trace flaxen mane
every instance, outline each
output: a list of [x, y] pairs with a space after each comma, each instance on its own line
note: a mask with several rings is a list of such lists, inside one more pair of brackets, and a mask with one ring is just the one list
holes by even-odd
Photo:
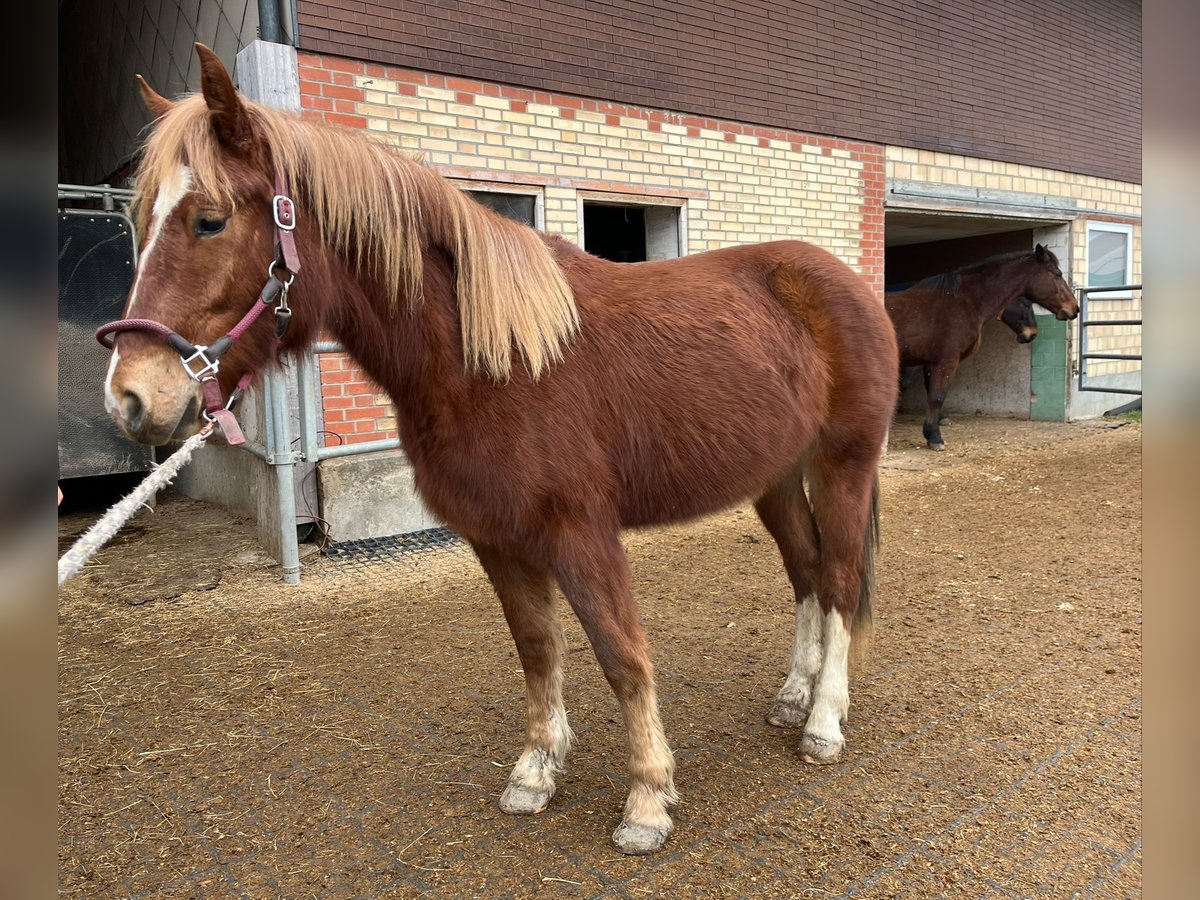
[[[362, 272], [371, 271], [387, 286], [394, 305], [401, 297], [420, 303], [424, 245], [441, 246], [455, 262], [464, 354], [468, 367], [503, 381], [511, 375], [514, 344], [535, 379], [562, 356], [562, 350], [580, 325], [571, 289], [537, 232], [484, 209], [416, 159], [351, 131], [333, 128], [243, 100], [252, 125], [298, 197], [301, 217], [312, 216], [324, 241]], [[182, 164], [191, 167], [193, 188], [228, 209], [234, 205], [233, 187], [222, 163], [223, 151], [211, 127], [208, 108], [200, 94], [182, 98], [156, 125], [147, 142], [138, 171], [133, 213], [138, 232], [145, 235], [158, 186]]]

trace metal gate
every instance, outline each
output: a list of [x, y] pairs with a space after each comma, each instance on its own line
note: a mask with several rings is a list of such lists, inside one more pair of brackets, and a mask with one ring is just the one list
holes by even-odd
[[[1078, 391], [1093, 392], [1141, 396], [1142, 326], [1142, 284], [1080, 288]], [[1140, 406], [1140, 400], [1121, 408]]]

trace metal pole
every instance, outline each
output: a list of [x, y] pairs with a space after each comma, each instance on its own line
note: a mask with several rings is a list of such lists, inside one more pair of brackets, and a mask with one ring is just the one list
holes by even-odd
[[318, 435], [316, 377], [315, 354], [308, 351], [301, 351], [297, 376], [300, 424], [301, 430], [301, 448], [305, 460], [310, 463], [315, 463], [321, 458]]
[[273, 367], [267, 376], [271, 383], [272, 402], [270, 406], [270, 415], [274, 422], [274, 450], [272, 462], [276, 478], [279, 502], [281, 559], [284, 583], [295, 584], [300, 582], [300, 570], [294, 485], [294, 457], [292, 453], [287, 402], [287, 384], [281, 370]]
[[323, 460], [338, 457], [350, 456], [379, 451], [401, 449], [401, 444], [398, 438], [391, 438], [353, 444], [347, 444], [323, 447], [318, 449], [316, 459]]

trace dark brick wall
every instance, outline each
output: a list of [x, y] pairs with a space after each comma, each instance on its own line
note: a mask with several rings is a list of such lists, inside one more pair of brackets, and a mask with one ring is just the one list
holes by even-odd
[[655, 3], [630, 0], [299, 0], [300, 44], [305, 49], [473, 78], [812, 133], [966, 154], [1141, 182], [1141, 4], [1132, 0], [845, 0], [681, 0]]

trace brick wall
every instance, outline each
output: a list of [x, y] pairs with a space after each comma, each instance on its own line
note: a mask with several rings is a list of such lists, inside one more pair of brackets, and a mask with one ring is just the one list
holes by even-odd
[[[363, 129], [384, 142], [422, 153], [439, 172], [464, 186], [504, 185], [534, 192], [541, 197], [546, 229], [578, 241], [582, 198], [625, 199], [631, 202], [664, 202], [682, 206], [688, 254], [730, 245], [786, 238], [808, 240], [830, 250], [861, 273], [877, 292], [883, 293], [885, 156], [881, 146], [538, 91], [363, 62], [322, 54], [299, 54], [303, 113], [333, 124]], [[360, 442], [395, 436], [395, 413], [384, 395], [346, 357], [321, 357], [326, 430], [339, 436], [329, 441]]]
[[433, 3], [405, 0], [299, 0], [300, 44], [303, 49], [489, 82], [512, 84], [554, 93], [601, 98], [633, 106], [673, 109], [712, 119], [746, 122], [867, 142], [945, 151], [1139, 182], [1141, 178], [1141, 4], [1135, 0], [1051, 0], [1042, 4], [1007, 0], [794, 0], [639, 2], [632, 0], [486, 0]]

